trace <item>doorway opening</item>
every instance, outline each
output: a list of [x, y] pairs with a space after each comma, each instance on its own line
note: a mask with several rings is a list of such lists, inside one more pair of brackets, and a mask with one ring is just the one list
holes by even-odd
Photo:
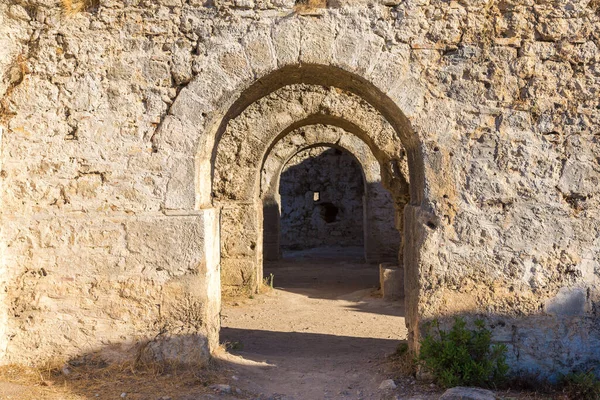
[[[211, 182], [211, 197], [206, 203], [220, 211], [220, 255], [222, 288], [249, 288], [253, 294], [262, 286], [263, 278], [270, 276], [275, 296], [262, 297], [256, 302], [238, 302], [237, 306], [223, 309], [221, 340], [241, 343], [243, 358], [257, 361], [294, 362], [293, 349], [301, 348], [300, 354], [330, 354], [335, 365], [327, 366], [319, 358], [294, 370], [302, 374], [338, 369], [345, 364], [353, 364], [361, 372], [369, 369], [363, 362], [393, 350], [400, 340], [410, 338], [410, 328], [405, 325], [403, 301], [387, 302], [375, 294], [379, 278], [378, 263], [389, 259], [401, 266], [404, 259], [402, 240], [404, 210], [410, 200], [418, 202], [421, 194], [420, 149], [404, 117], [391, 100], [363, 79], [336, 68], [303, 64], [283, 68], [253, 85], [232, 105], [224, 120], [219, 123], [209, 158], [199, 158], [199, 171], [211, 174], [208, 180], [199, 179], [199, 185]], [[358, 212], [349, 212], [344, 202], [332, 197], [324, 186], [304, 187], [295, 200], [312, 209], [309, 220], [318, 228], [302, 233], [304, 240], [299, 244], [284, 232], [291, 213], [282, 205], [287, 192], [281, 189], [291, 159], [302, 152], [324, 146], [332, 154], [348, 152], [357, 161], [358, 171], [362, 207], [354, 207]], [[286, 265], [287, 259], [281, 257], [286, 247], [305, 246], [322, 228], [328, 239], [344, 236], [327, 229], [341, 223], [350, 214], [359, 220], [347, 229], [359, 227], [358, 234], [349, 235], [362, 250], [356, 261], [340, 260], [350, 252], [342, 251], [330, 258], [294, 260], [295, 265]]]
[[[364, 254], [363, 209], [365, 186], [361, 167], [351, 154], [344, 150], [330, 147], [319, 146], [300, 151], [288, 161], [281, 174], [279, 190], [281, 205], [280, 231], [281, 235], [280, 245], [283, 258], [295, 254], [317, 254], [329, 251], [345, 252], [349, 254], [356, 254], [359, 258]], [[263, 229], [267, 230], [269, 226], [265, 225]]]
[[[210, 183], [210, 198], [201, 197], [206, 191], [199, 190], [198, 204], [219, 210], [221, 291], [226, 293], [232, 288], [250, 299], [263, 286], [263, 278], [275, 275], [271, 282], [277, 295], [273, 304], [261, 297], [258, 315], [243, 305], [222, 311], [221, 341], [243, 340], [244, 358], [265, 359], [265, 350], [280, 349], [283, 363], [287, 362], [291, 341], [308, 340], [311, 344], [307, 352], [322, 348], [344, 355], [352, 353], [350, 364], [393, 350], [399, 340], [415, 338], [418, 292], [417, 268], [408, 273], [412, 287], [407, 286], [406, 313], [402, 301], [387, 302], [373, 294], [379, 283], [378, 263], [389, 259], [401, 268], [405, 265], [420, 265], [411, 259], [419, 256], [421, 228], [414, 218], [407, 220], [408, 228], [404, 229], [404, 216], [414, 203], [420, 204], [424, 187], [419, 142], [414, 136], [407, 121], [392, 100], [364, 79], [337, 68], [304, 64], [282, 68], [252, 85], [235, 101], [215, 127], [214, 136], [206, 136], [211, 153], [203, 153], [197, 158], [198, 188]], [[304, 276], [295, 276], [281, 262], [281, 209], [280, 183], [284, 168], [295, 155], [307, 149], [320, 146], [349, 152], [359, 164], [363, 180], [362, 235], [363, 252], [359, 262], [341, 261], [336, 258], [317, 263], [309, 259], [304, 260]], [[325, 188], [307, 188], [303, 202], [319, 209], [312, 214], [324, 226], [338, 223], [346, 211], [334, 199], [326, 198]], [[409, 253], [403, 253], [402, 231], [415, 233], [415, 245], [408, 247]], [[322, 371], [328, 367], [312, 365], [304, 371]], [[355, 344], [378, 340], [354, 352]], [[254, 333], [257, 352], [250, 355]], [[271, 272], [271, 262], [279, 262], [277, 271]], [[326, 340], [317, 343], [310, 338]]]
[[[278, 157], [277, 174], [269, 175], [270, 167], [263, 168], [263, 234], [265, 250], [272, 249], [271, 254], [265, 252], [264, 277], [272, 287], [248, 302], [236, 302], [236, 306], [225, 305], [223, 312], [222, 340], [236, 345], [230, 351], [246, 360], [278, 366], [279, 373], [268, 379], [256, 369], [240, 367], [240, 374], [249, 377], [247, 381], [262, 382], [261, 390], [295, 395], [299, 398], [319, 398], [332, 386], [337, 394], [352, 388], [369, 398], [376, 396], [376, 386], [364, 382], [383, 380], [371, 366], [393, 351], [407, 337], [403, 301], [384, 301], [379, 291], [379, 270], [377, 261], [367, 262], [368, 243], [380, 250], [369, 237], [369, 231], [381, 242], [389, 241], [396, 250], [388, 255], [393, 259], [397, 256], [399, 237], [385, 236], [391, 229], [398, 233], [393, 223], [394, 204], [388, 191], [382, 186], [379, 165], [363, 142], [354, 140], [346, 144], [352, 152], [336, 143], [324, 143], [315, 139], [316, 144], [294, 139], [312, 137], [311, 133], [325, 134], [332, 131], [347, 139], [352, 134], [330, 126], [317, 125], [304, 127], [286, 139], [296, 141], [296, 147], [282, 139], [288, 150], [285, 157]], [[372, 215], [386, 216], [378, 222]], [[369, 209], [376, 206], [378, 212]]]

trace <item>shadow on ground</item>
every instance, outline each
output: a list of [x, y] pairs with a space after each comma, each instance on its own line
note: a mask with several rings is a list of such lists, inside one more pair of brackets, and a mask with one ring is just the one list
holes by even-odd
[[344, 300], [348, 302], [347, 308], [354, 311], [387, 315], [400, 317], [404, 317], [404, 299], [393, 301], [384, 301], [379, 290], [379, 268], [377, 264], [369, 264], [362, 262], [353, 262], [334, 258], [310, 257], [306, 258], [299, 257], [264, 263], [264, 277], [270, 282], [272, 273], [273, 286], [280, 290], [305, 296], [313, 299]]
[[245, 358], [269, 363], [269, 357], [285, 355], [286, 357], [315, 359], [322, 358], [343, 358], [351, 355], [359, 349], [367, 347], [374, 349], [393, 349], [401, 343], [407, 342], [394, 339], [383, 339], [356, 337], [313, 333], [291, 332], [274, 332], [270, 331], [228, 328], [222, 328], [221, 333], [222, 342], [236, 343], [238, 347], [231, 350], [233, 353], [241, 355]]

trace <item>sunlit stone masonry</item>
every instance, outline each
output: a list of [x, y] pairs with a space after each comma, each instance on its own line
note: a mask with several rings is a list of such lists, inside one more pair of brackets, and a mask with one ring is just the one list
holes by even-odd
[[[205, 363], [218, 342], [221, 291], [231, 288], [255, 290], [261, 282], [264, 255], [277, 256], [282, 244], [280, 183], [285, 166], [308, 149], [328, 147], [351, 157], [362, 181], [363, 207], [347, 206], [343, 215], [363, 224], [366, 255], [375, 266], [391, 253], [404, 272], [406, 315], [410, 348], [416, 352], [425, 322], [435, 318], [450, 322], [454, 316], [484, 319], [498, 342], [506, 343], [511, 369], [551, 377], [562, 372], [600, 370], [600, 10], [599, 1], [501, 0], [313, 0], [295, 3], [289, 0], [9, 0], [0, 2], [0, 221], [0, 363], [41, 363], [48, 359], [76, 357], [99, 351], [109, 360], [131, 357], [194, 364]], [[368, 200], [370, 183], [378, 184], [387, 206]], [[380, 249], [377, 234], [383, 230], [396, 240]]]

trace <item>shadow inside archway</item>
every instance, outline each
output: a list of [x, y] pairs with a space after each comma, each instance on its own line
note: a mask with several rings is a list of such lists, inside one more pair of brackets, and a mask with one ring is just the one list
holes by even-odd
[[[279, 261], [272, 261], [264, 264], [264, 272], [266, 279], [273, 279], [273, 285], [276, 289], [311, 299], [320, 299], [339, 303], [341, 307], [349, 311], [386, 315], [393, 317], [404, 317], [405, 312], [403, 299], [391, 301], [382, 299], [379, 287], [379, 269], [377, 264], [344, 260], [312, 257], [304, 259], [300, 258], [285, 258]], [[318, 254], [317, 249], [312, 252]]]

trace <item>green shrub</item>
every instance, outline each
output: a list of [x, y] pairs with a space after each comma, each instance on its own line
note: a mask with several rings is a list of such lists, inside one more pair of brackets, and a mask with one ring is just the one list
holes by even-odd
[[576, 373], [571, 373], [563, 377], [561, 381], [565, 391], [570, 399], [593, 400], [600, 400], [600, 380], [591, 372], [583, 373], [585, 372], [580, 372]]
[[445, 387], [461, 386], [473, 386], [494, 387], [504, 382], [508, 371], [505, 354], [507, 350], [506, 346], [502, 344], [491, 344], [491, 332], [486, 329], [482, 320], [475, 321], [476, 330], [469, 330], [463, 318], [456, 318], [453, 327], [447, 332], [440, 329], [439, 322], [435, 319], [426, 329], [426, 334], [422, 340], [418, 362], [426, 371], [430, 372], [439, 384]]

